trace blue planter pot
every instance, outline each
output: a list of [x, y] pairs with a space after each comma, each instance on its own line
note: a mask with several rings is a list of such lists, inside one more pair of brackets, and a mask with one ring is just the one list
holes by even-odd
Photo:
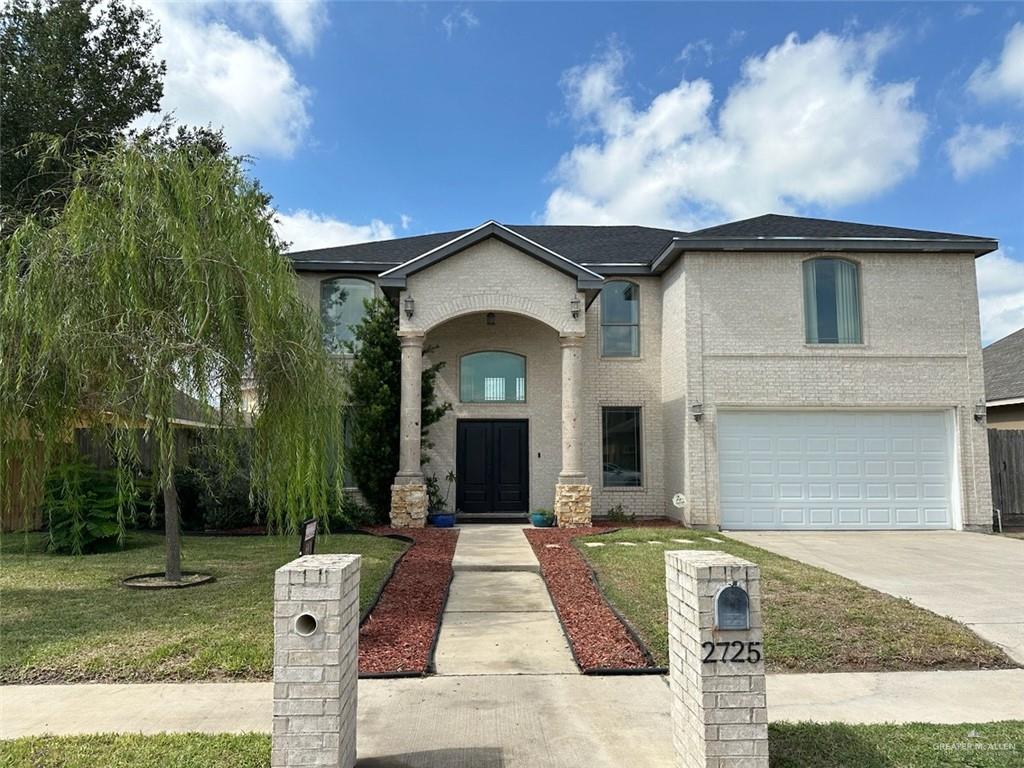
[[450, 528], [454, 526], [455, 520], [455, 513], [432, 513], [428, 515], [428, 521], [432, 526], [442, 528]]
[[555, 521], [553, 517], [549, 517], [531, 512], [530, 517], [531, 523], [536, 527], [544, 528], [553, 526]]

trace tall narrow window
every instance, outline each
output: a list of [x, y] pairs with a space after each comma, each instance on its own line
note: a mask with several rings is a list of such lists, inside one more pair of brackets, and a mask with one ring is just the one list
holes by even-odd
[[526, 402], [525, 357], [516, 354], [504, 352], [489, 351], [469, 354], [462, 357], [460, 363], [460, 400], [465, 403], [509, 403]]
[[608, 487], [638, 487], [642, 485], [641, 462], [641, 428], [640, 407], [605, 407], [602, 413], [603, 486]]
[[602, 355], [606, 357], [639, 357], [639, 288], [636, 284], [625, 281], [611, 281], [604, 285], [601, 292]]
[[806, 342], [821, 344], [857, 344], [862, 343], [858, 266], [852, 262], [838, 259], [811, 259], [803, 263]]
[[335, 278], [321, 281], [320, 309], [323, 339], [326, 349], [333, 354], [342, 354], [348, 351], [347, 344], [354, 340], [353, 327], [361, 321], [365, 313], [364, 301], [374, 296], [374, 286], [372, 282], [356, 278]]

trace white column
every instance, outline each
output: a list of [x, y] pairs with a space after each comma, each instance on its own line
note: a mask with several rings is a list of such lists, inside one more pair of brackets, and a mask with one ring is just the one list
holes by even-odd
[[421, 465], [421, 394], [422, 362], [424, 339], [424, 334], [401, 335], [402, 358], [401, 375], [400, 461], [396, 485], [418, 483], [423, 481]]
[[558, 480], [560, 484], [586, 484], [587, 480], [583, 468], [582, 441], [582, 416], [581, 412], [583, 401], [582, 385], [583, 381], [582, 348], [584, 339], [580, 336], [561, 336], [560, 340], [562, 353], [562, 390], [561, 395], [562, 465]]

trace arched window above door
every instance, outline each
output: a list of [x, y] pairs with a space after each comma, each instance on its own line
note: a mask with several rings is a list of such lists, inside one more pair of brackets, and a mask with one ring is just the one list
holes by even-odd
[[520, 403], [526, 401], [525, 357], [513, 353], [497, 351], [485, 351], [464, 355], [460, 361], [460, 400], [464, 403]]

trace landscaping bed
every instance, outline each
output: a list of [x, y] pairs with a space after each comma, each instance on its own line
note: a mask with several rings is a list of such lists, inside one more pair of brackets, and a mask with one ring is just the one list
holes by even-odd
[[[1024, 721], [953, 725], [910, 724], [902, 725], [860, 725], [775, 722], [769, 725], [770, 768], [1007, 768], [1024, 763]], [[267, 768], [270, 763], [271, 736], [265, 734], [215, 735], [191, 733], [187, 734], [138, 735], [134, 734], [26, 738], [0, 742], [0, 763], [7, 768], [95, 768], [163, 768], [170, 765], [176, 768]]]
[[[664, 552], [669, 549], [713, 549], [736, 555], [761, 565], [765, 660], [769, 672], [881, 671], [1002, 668], [1017, 666], [999, 649], [961, 624], [832, 573], [728, 538], [724, 534], [678, 528], [634, 527], [603, 533], [569, 532], [576, 555], [581, 555], [594, 569], [603, 595], [617, 608], [648, 647], [659, 665], [667, 663], [667, 612], [665, 592]], [[563, 546], [561, 558], [572, 557], [569, 548]], [[587, 617], [578, 618], [585, 628]]]
[[581, 535], [580, 529], [535, 528], [524, 531], [540, 563], [541, 571], [577, 664], [585, 674], [606, 671], [656, 671], [657, 664], [629, 629], [615, 614], [593, 580], [587, 563], [573, 545], [572, 539]]
[[[274, 570], [297, 556], [298, 536], [183, 537], [183, 566], [212, 573], [217, 581], [191, 588], [153, 591], [131, 590], [119, 585], [124, 577], [160, 570], [163, 565], [163, 536], [153, 533], [131, 532], [124, 549], [85, 556], [64, 556], [45, 553], [45, 535], [7, 534], [2, 542], [0, 576], [4, 610], [0, 614], [0, 683], [131, 682], [242, 679], [269, 680], [272, 674], [273, 627], [272, 614]], [[361, 534], [332, 534], [318, 537], [317, 551], [361, 554], [360, 610], [368, 609], [396, 560], [409, 547], [407, 543], [384, 537]], [[383, 599], [374, 613], [385, 607]]]
[[361, 677], [419, 675], [432, 671], [433, 652], [448, 591], [453, 575], [452, 561], [458, 536], [458, 530], [433, 528], [407, 529], [373, 528], [372, 532], [380, 535], [395, 534], [411, 538], [415, 542], [401, 560], [380, 596], [380, 600], [359, 629], [359, 672]]

